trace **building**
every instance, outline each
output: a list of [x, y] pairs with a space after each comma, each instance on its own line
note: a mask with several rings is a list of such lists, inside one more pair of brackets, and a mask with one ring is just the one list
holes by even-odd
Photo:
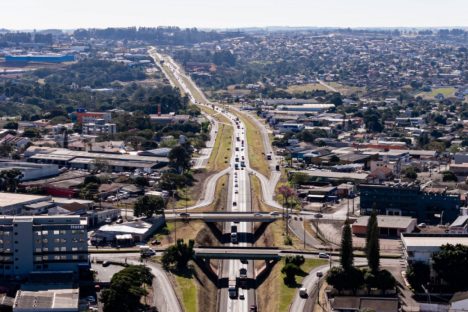
[[85, 135], [112, 135], [116, 133], [116, 124], [112, 123], [107, 123], [102, 119], [97, 119], [95, 123], [84, 123], [82, 126], [82, 133]]
[[438, 252], [442, 245], [450, 244], [454, 245], [459, 244], [468, 246], [468, 235], [439, 234], [410, 234], [404, 233], [400, 235], [403, 247], [403, 254], [408, 264], [419, 261], [429, 264], [432, 258], [433, 253]]
[[131, 171], [138, 169], [148, 172], [167, 165], [169, 161], [167, 157], [142, 156], [127, 154], [118, 154], [97, 152], [74, 151], [61, 148], [33, 148], [27, 149], [25, 155], [29, 156], [28, 161], [30, 162], [54, 164], [79, 169], [91, 170], [95, 168], [96, 164], [100, 163], [106, 166], [110, 170], [114, 172]]
[[37, 63], [54, 63], [71, 62], [75, 61], [75, 56], [73, 55], [48, 54], [46, 55], [34, 55], [5, 55], [5, 63], [30, 63], [28, 62]]
[[0, 254], [2, 260], [0, 264], [0, 274], [6, 276], [27, 276], [31, 271], [69, 271], [77, 273], [81, 269], [89, 266], [87, 238], [87, 220], [78, 216], [6, 216], [0, 219], [0, 240], [3, 245]]
[[[413, 232], [416, 226], [417, 220], [413, 218], [409, 217], [397, 216], [392, 216], [378, 215], [377, 217], [379, 232], [380, 237], [400, 237], [401, 233], [409, 233]], [[360, 216], [352, 225], [352, 230], [353, 234], [362, 236], [366, 235], [367, 231], [367, 224], [370, 216]]]
[[[50, 274], [47, 275], [43, 274], [36, 278], [42, 278], [41, 282], [35, 283], [29, 282], [22, 285], [20, 290], [17, 291], [13, 304], [13, 312], [77, 312], [79, 311], [79, 288], [68, 281], [68, 283], [53, 283], [56, 281], [46, 282], [50, 279], [53, 280], [57, 278]], [[67, 272], [59, 273], [63, 278], [70, 277]]]
[[163, 124], [173, 124], [184, 123], [190, 120], [190, 115], [176, 115], [176, 114], [172, 112], [168, 114], [150, 114], [150, 119], [151, 123], [160, 125]]
[[21, 149], [25, 147], [30, 141], [30, 139], [26, 137], [22, 137], [9, 134], [8, 134], [1, 139], [0, 140], [0, 145], [9, 145], [14, 146]]
[[20, 181], [28, 181], [41, 179], [58, 175], [59, 173], [59, 169], [57, 165], [51, 164], [37, 164], [26, 162], [8, 160], [4, 160], [0, 159], [0, 172], [7, 170], [16, 169], [20, 170], [23, 176]]
[[24, 194], [14, 193], [5, 193], [1, 192], [0, 195], [0, 215], [13, 215], [20, 214], [24, 206], [33, 204], [41, 202], [50, 201], [51, 197], [47, 196], [35, 195]]
[[289, 105], [278, 105], [277, 108], [278, 111], [298, 112], [303, 113], [313, 113], [326, 111], [326, 110], [334, 108], [336, 106], [333, 104], [327, 104], [307, 103], [303, 103], [305, 104]]
[[308, 175], [311, 181], [315, 181], [318, 182], [340, 184], [346, 182], [353, 182], [357, 184], [363, 183], [368, 180], [368, 173], [357, 173], [337, 172], [317, 170], [303, 170], [301, 171], [290, 171], [289, 174], [294, 174], [296, 173]]
[[388, 184], [384, 185], [374, 184], [362, 184], [359, 186], [360, 194], [360, 199], [361, 215], [369, 215], [373, 209], [377, 209], [378, 214], [385, 215], [409, 216], [415, 218], [420, 222], [437, 223], [443, 223], [455, 221], [460, 212], [461, 200], [459, 194], [451, 194], [444, 191], [433, 191], [417, 185], [411, 184]]
[[349, 312], [367, 311], [384, 312], [399, 312], [399, 305], [398, 298], [378, 297], [369, 297], [347, 296], [337, 296], [330, 300], [332, 311]]
[[159, 216], [148, 222], [140, 220], [118, 224], [112, 224], [101, 226], [95, 233], [91, 240], [93, 243], [98, 244], [103, 242], [106, 243], [111, 243], [116, 241], [118, 235], [126, 235], [130, 234], [134, 242], [142, 242], [148, 239], [158, 228], [164, 224], [165, 220], [164, 216]]
[[86, 110], [82, 109], [78, 109], [75, 113], [77, 122], [82, 124], [89, 123], [95, 123], [97, 120], [102, 119], [107, 123], [111, 122], [112, 118], [112, 116], [110, 112], [87, 112]]

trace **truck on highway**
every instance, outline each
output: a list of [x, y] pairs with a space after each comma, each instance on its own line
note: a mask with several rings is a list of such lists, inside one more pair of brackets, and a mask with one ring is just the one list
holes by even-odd
[[229, 280], [228, 289], [229, 297], [232, 299], [237, 298], [238, 294], [238, 288], [236, 280], [236, 278], [230, 278]]

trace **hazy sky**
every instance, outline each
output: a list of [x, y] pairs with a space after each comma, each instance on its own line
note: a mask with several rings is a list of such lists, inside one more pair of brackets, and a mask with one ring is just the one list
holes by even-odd
[[0, 0], [0, 28], [23, 29], [63, 28], [125, 26], [149, 26], [172, 25], [184, 27], [212, 27], [221, 28], [225, 27], [270, 26], [390, 27], [405, 26], [414, 27], [437, 26], [468, 26], [468, 0], [72, 0]]

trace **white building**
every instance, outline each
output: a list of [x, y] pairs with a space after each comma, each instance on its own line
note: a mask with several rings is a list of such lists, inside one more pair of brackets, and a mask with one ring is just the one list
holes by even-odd
[[0, 160], [0, 171], [7, 170], [16, 169], [20, 170], [23, 176], [20, 181], [25, 181], [36, 180], [45, 178], [55, 176], [59, 174], [59, 169], [57, 165], [53, 164], [38, 164], [27, 162], [16, 161], [6, 160]]
[[418, 261], [430, 264], [433, 253], [438, 252], [442, 245], [449, 244], [455, 245], [458, 244], [468, 246], [468, 235], [447, 235], [413, 234], [402, 234], [401, 237], [403, 248], [404, 257], [408, 263], [416, 262]]
[[80, 266], [89, 266], [87, 238], [87, 220], [78, 216], [6, 216], [0, 219], [0, 275], [15, 276], [25, 276], [34, 271], [68, 271], [77, 272]]
[[112, 135], [116, 133], [116, 124], [114, 123], [106, 123], [104, 120], [100, 119], [93, 123], [86, 123], [82, 125], [82, 133], [85, 135]]

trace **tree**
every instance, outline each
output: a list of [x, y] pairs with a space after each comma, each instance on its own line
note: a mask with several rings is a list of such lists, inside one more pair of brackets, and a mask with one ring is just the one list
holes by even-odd
[[134, 215], [137, 217], [144, 215], [149, 218], [153, 216], [153, 214], [163, 214], [164, 212], [165, 203], [163, 198], [159, 196], [148, 196], [146, 195], [141, 197], [135, 202], [134, 207]]
[[3, 128], [5, 129], [16, 130], [18, 129], [18, 123], [13, 121], [10, 121], [6, 123]]
[[442, 180], [445, 182], [451, 182], [449, 181], [457, 182], [458, 180], [457, 176], [451, 171], [446, 171], [442, 172], [442, 176], [443, 174]]
[[411, 264], [407, 267], [406, 274], [407, 279], [414, 290], [419, 291], [423, 291], [421, 285], [427, 285], [430, 280], [430, 269], [429, 265], [420, 261], [418, 261]]
[[305, 262], [305, 258], [301, 255], [298, 255], [294, 256], [288, 256], [285, 258], [285, 262], [286, 264], [291, 263], [299, 267]]
[[343, 228], [341, 244], [340, 257], [340, 262], [342, 267], [344, 271], [347, 271], [351, 269], [353, 265], [353, 254], [352, 237], [351, 228], [348, 221], [346, 221], [344, 226]]
[[330, 162], [336, 164], [334, 163], [338, 163], [340, 162], [340, 158], [336, 155], [332, 155], [330, 158]]
[[85, 199], [92, 200], [96, 200], [96, 198], [99, 192], [99, 184], [92, 182], [90, 182], [82, 187], [80, 191], [80, 197]]
[[379, 270], [380, 262], [379, 230], [377, 218], [376, 211], [374, 210], [369, 218], [370, 228], [368, 223], [366, 242], [367, 242], [366, 247], [366, 255], [368, 262], [369, 267], [374, 275], [378, 275], [377, 274]]
[[369, 241], [372, 235], [371, 233], [372, 229], [373, 231], [374, 225], [377, 221], [377, 206], [375, 202], [374, 202], [372, 207], [372, 211], [367, 223], [366, 232], [366, 243], [365, 248], [367, 251], [367, 246], [369, 245]]
[[353, 267], [352, 267], [346, 271], [341, 267], [333, 267], [329, 272], [326, 279], [327, 282], [340, 292], [345, 289], [350, 289], [355, 293], [364, 283], [364, 276], [362, 271]]
[[141, 187], [144, 187], [149, 185], [148, 179], [144, 177], [140, 176], [138, 176], [134, 178], [133, 181], [134, 184]]
[[194, 240], [189, 240], [187, 245], [182, 239], [178, 239], [175, 245], [171, 246], [166, 249], [163, 253], [161, 260], [164, 270], [174, 269], [174, 268], [180, 272], [186, 270], [189, 261], [193, 258], [194, 252], [193, 247], [194, 249]]
[[191, 168], [191, 153], [184, 147], [180, 145], [178, 145], [171, 149], [168, 156], [169, 160], [169, 164], [172, 168], [176, 169], [178, 173], [182, 173]]
[[417, 174], [416, 170], [412, 167], [409, 167], [404, 170], [404, 176], [409, 179], [412, 180], [418, 179], [417, 178]]
[[18, 169], [12, 169], [8, 170], [5, 170], [0, 172], [0, 190], [6, 192], [16, 192], [19, 184], [23, 176], [22, 172]]
[[452, 290], [457, 291], [467, 290], [468, 286], [467, 282], [468, 278], [468, 246], [457, 244], [455, 245], [448, 244], [441, 246], [439, 251], [433, 254], [432, 258], [434, 270], [440, 278], [444, 280]]
[[141, 302], [141, 297], [147, 295], [147, 292], [143, 286], [144, 284], [148, 285], [152, 285], [153, 276], [149, 268], [142, 266], [128, 266], [113, 276], [111, 280], [109, 288], [102, 291], [101, 298], [104, 305], [104, 312], [120, 311], [127, 312], [138, 311], [142, 305]]
[[83, 184], [86, 185], [90, 183], [95, 183], [99, 185], [100, 183], [101, 185], [101, 180], [95, 175], [90, 175], [85, 177], [84, 182]]
[[284, 275], [285, 275], [283, 279], [285, 285], [292, 287], [296, 285], [295, 275], [296, 277], [296, 275], [301, 272], [301, 270], [299, 266], [293, 263], [286, 263], [283, 267], [281, 271]]
[[378, 273], [376, 281], [376, 285], [382, 292], [382, 294], [385, 294], [386, 290], [389, 290], [395, 288], [396, 284], [396, 280], [391, 273], [387, 270], [382, 270], [378, 272]]

